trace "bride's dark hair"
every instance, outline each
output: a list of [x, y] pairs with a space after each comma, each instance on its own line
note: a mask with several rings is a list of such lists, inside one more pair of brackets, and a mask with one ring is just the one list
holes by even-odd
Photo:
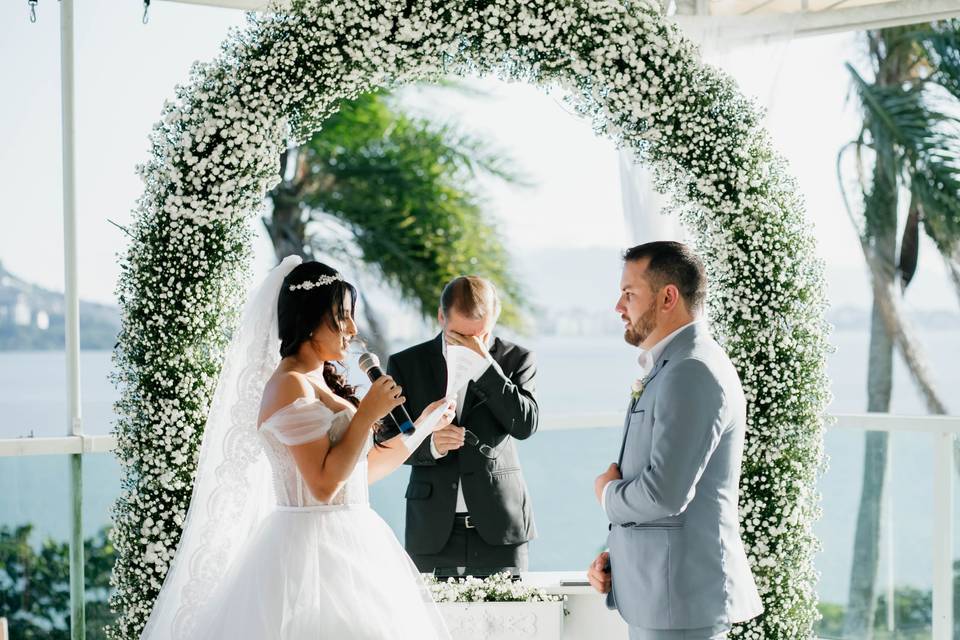
[[[278, 323], [281, 357], [288, 357], [296, 354], [303, 343], [310, 341], [312, 332], [325, 323], [338, 333], [354, 312], [358, 295], [354, 286], [340, 278], [330, 283], [291, 290], [291, 286], [317, 282], [321, 277], [339, 277], [339, 273], [327, 264], [311, 261], [298, 265], [285, 278], [278, 297]], [[355, 406], [359, 405], [355, 387], [348, 384], [345, 376], [339, 373], [332, 362], [324, 362], [323, 376], [326, 383], [335, 394], [349, 401]], [[344, 301], [349, 293], [350, 307], [345, 309]]]

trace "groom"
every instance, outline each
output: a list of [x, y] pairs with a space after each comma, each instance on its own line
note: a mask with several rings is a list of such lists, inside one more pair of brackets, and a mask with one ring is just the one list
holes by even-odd
[[625, 341], [640, 348], [638, 381], [634, 383], [618, 462], [597, 478], [594, 489], [610, 522], [609, 551], [601, 553], [588, 570], [589, 581], [630, 625], [630, 640], [693, 640], [726, 638], [732, 624], [752, 619], [763, 609], [739, 534], [738, 489], [746, 420], [746, 403], [738, 375], [723, 349], [711, 337], [701, 317], [707, 282], [701, 261], [687, 245], [675, 242], [650, 242], [625, 251], [620, 296], [616, 309], [625, 323]]

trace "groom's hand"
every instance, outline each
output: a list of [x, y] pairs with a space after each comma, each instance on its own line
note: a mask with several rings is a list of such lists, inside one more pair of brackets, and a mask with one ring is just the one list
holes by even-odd
[[623, 479], [617, 463], [612, 463], [605, 472], [596, 478], [595, 483], [595, 493], [598, 501], [602, 503], [602, 493], [608, 482], [615, 480]]
[[587, 571], [587, 577], [589, 582], [599, 593], [604, 594], [609, 593], [611, 586], [611, 575], [609, 569], [609, 553], [605, 551], [600, 554], [590, 566]]

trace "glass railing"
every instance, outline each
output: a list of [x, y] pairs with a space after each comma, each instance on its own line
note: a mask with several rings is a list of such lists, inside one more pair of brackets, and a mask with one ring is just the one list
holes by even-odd
[[[594, 479], [608, 467], [619, 448], [620, 427], [582, 429], [544, 429], [518, 445], [522, 471], [532, 500], [537, 536], [530, 544], [529, 562], [531, 571], [584, 570], [604, 547], [608, 531], [605, 516], [594, 495]], [[404, 493], [410, 469], [404, 468], [371, 487], [371, 502], [376, 511], [387, 521], [401, 541], [404, 535]]]
[[[953, 586], [953, 567], [960, 557], [960, 528], [952, 525], [960, 497], [952, 495], [953, 453], [943, 434], [960, 432], [960, 418], [869, 415], [843, 415], [827, 430], [825, 443], [829, 464], [819, 483], [823, 515], [814, 528], [823, 546], [816, 559], [822, 615], [817, 632], [824, 638], [862, 638], [849, 630], [850, 583], [855, 564], [855, 539], [863, 478], [864, 448], [868, 434], [887, 433], [890, 462], [880, 506], [878, 524], [861, 544], [877, 554], [873, 600], [873, 639], [960, 638], [960, 627], [950, 635], [934, 635], [936, 593]], [[41, 445], [43, 439], [0, 439], [0, 606], [0, 617], [9, 618], [12, 639], [28, 625], [43, 636], [45, 630], [64, 630], [69, 622], [69, 567], [67, 549], [71, 528], [69, 454], [78, 450], [75, 438], [59, 438], [40, 455], [24, 455], [13, 444]], [[593, 479], [607, 466], [618, 449], [622, 426], [612, 414], [585, 416], [543, 417], [539, 433], [518, 444], [523, 470], [533, 502], [538, 533], [530, 548], [530, 569], [536, 571], [583, 570], [606, 542], [606, 520], [593, 494]], [[83, 454], [82, 512], [85, 559], [87, 638], [102, 638], [102, 626], [112, 618], [106, 603], [113, 552], [105, 535], [110, 523], [110, 509], [120, 489], [120, 467], [110, 453]], [[403, 496], [409, 469], [403, 469], [370, 488], [372, 504], [402, 539], [405, 507]], [[84, 438], [86, 450], [110, 447], [109, 437]], [[960, 601], [941, 622], [951, 629], [960, 616]], [[946, 510], [950, 519], [941, 517], [944, 489], [947, 484], [953, 509]], [[43, 578], [22, 580], [23, 567], [31, 567]], [[939, 468], [947, 455], [951, 472], [943, 483]], [[570, 428], [573, 422], [594, 425], [589, 428]], [[52, 603], [36, 614], [38, 602]], [[943, 538], [946, 531], [950, 543], [944, 553]]]
[[[930, 638], [932, 633], [933, 543], [932, 516], [934, 512], [934, 434], [834, 429], [826, 432], [825, 443], [829, 466], [819, 482], [823, 514], [814, 529], [823, 546], [815, 562], [820, 575], [818, 589], [822, 619], [817, 627], [820, 638], [862, 638], [863, 620], [869, 617], [875, 640]], [[876, 447], [885, 436], [889, 459], [884, 488], [878, 486], [876, 473], [871, 476], [864, 496], [864, 456], [868, 437]], [[851, 584], [862, 584], [865, 576], [873, 575], [873, 589], [851, 591]], [[863, 611], [862, 606], [849, 607], [870, 601], [872, 597], [874, 611], [855, 615], [853, 611]]]

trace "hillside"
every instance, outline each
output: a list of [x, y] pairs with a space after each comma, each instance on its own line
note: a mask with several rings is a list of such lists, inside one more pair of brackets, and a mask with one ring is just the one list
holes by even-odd
[[[64, 346], [64, 298], [63, 293], [45, 289], [27, 282], [6, 270], [0, 262], [0, 351], [29, 350], [62, 350]], [[91, 350], [111, 349], [115, 343], [120, 323], [118, 309], [107, 305], [80, 301], [80, 334], [81, 348]]]

